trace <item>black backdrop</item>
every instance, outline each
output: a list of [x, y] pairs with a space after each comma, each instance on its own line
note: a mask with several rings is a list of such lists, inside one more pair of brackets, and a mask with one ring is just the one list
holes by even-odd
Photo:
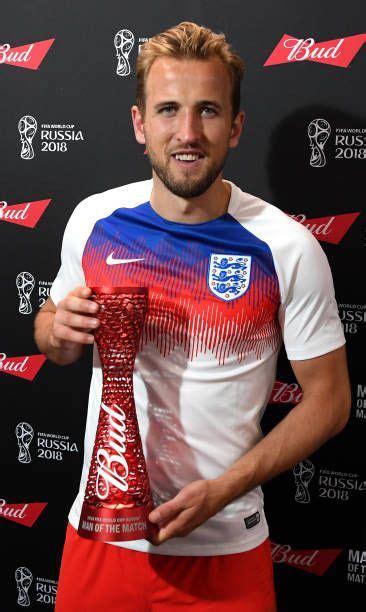
[[[1, 4], [0, 45], [29, 48], [32, 43], [55, 39], [36, 71], [28, 68], [39, 47], [6, 64], [6, 47], [0, 48], [0, 231], [2, 263], [2, 290], [0, 328], [0, 380], [2, 401], [0, 519], [2, 550], [0, 610], [52, 609], [68, 511], [76, 493], [81, 470], [83, 437], [90, 372], [90, 352], [73, 367], [60, 368], [47, 361], [40, 369], [30, 356], [39, 354], [33, 340], [33, 320], [58, 269], [61, 240], [66, 221], [77, 203], [88, 195], [150, 176], [150, 168], [142, 147], [135, 142], [129, 116], [135, 88], [134, 66], [139, 44], [148, 37], [182, 20], [192, 20], [224, 32], [247, 64], [242, 96], [247, 122], [240, 147], [231, 154], [224, 174], [245, 190], [270, 201], [309, 226], [320, 241], [332, 266], [339, 309], [346, 333], [353, 394], [352, 415], [346, 429], [305, 462], [265, 486], [266, 512], [270, 528], [280, 611], [317, 609], [342, 603], [353, 610], [362, 600], [366, 570], [365, 496], [366, 476], [362, 439], [366, 420], [366, 383], [364, 363], [366, 304], [364, 297], [364, 182], [361, 177], [366, 165], [365, 48], [358, 49], [348, 67], [332, 66], [328, 57], [321, 62], [296, 60], [263, 66], [283, 36], [321, 41], [310, 48], [343, 38], [337, 53], [350, 43], [347, 38], [361, 34], [366, 8], [361, 1], [295, 3], [288, 0], [255, 2], [188, 0], [178, 9], [168, 0], [135, 3], [70, 1], [55, 3], [38, 0], [27, 3], [16, 0]], [[264, 432], [274, 426], [293, 406], [300, 392], [285, 356], [281, 355], [274, 393], [263, 420]], [[118, 77], [114, 36], [125, 28], [134, 34], [134, 45], [129, 56], [132, 74]], [[317, 118], [327, 134], [322, 165], [312, 165], [308, 125]], [[38, 130], [31, 141], [35, 156], [23, 159], [18, 122], [24, 116], [35, 118]], [[51, 200], [32, 229], [28, 226], [38, 201]], [[27, 526], [37, 501], [47, 504], [31, 528]], [[18, 600], [17, 580], [28, 594]], [[27, 298], [24, 280], [31, 291]]]

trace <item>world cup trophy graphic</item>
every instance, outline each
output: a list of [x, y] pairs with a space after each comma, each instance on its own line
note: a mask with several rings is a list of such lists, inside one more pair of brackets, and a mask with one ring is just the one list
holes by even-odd
[[116, 73], [119, 76], [127, 76], [131, 73], [131, 69], [130, 64], [128, 58], [134, 44], [134, 35], [130, 30], [126, 29], [122, 29], [115, 35], [114, 42], [115, 47], [117, 56], [118, 63]]
[[32, 313], [32, 307], [30, 301], [30, 296], [34, 288], [35, 284], [35, 280], [32, 274], [26, 271], [23, 271], [18, 274], [16, 278], [16, 285], [18, 290], [19, 300], [19, 313], [27, 315]]
[[21, 158], [27, 160], [34, 158], [34, 152], [32, 144], [32, 141], [37, 130], [37, 122], [34, 117], [29, 115], [24, 115], [19, 121], [18, 125], [18, 129], [20, 134], [22, 147], [21, 150]]
[[30, 606], [30, 601], [28, 591], [31, 585], [33, 580], [33, 576], [31, 571], [26, 567], [22, 566], [17, 568], [15, 572], [15, 577], [18, 593], [17, 604], [25, 607]]
[[148, 521], [148, 516], [154, 507], [138, 424], [133, 393], [133, 369], [147, 310], [148, 298], [148, 288], [110, 287], [94, 287], [92, 297], [100, 306], [98, 317], [100, 323], [95, 334], [103, 375], [103, 385], [99, 418], [78, 530], [79, 535], [93, 540], [120, 541], [146, 538], [150, 540], [158, 528]]
[[305, 504], [310, 502], [310, 495], [308, 490], [309, 484], [314, 475], [315, 471], [315, 467], [311, 461], [306, 459], [306, 460], [300, 462], [294, 466], [293, 471], [296, 486], [295, 499], [296, 502]]
[[20, 422], [16, 427], [15, 432], [19, 448], [18, 461], [25, 464], [31, 462], [31, 457], [29, 447], [34, 435], [34, 431], [31, 425], [25, 422]]
[[324, 146], [330, 135], [331, 131], [331, 127], [327, 120], [320, 118], [312, 120], [308, 127], [308, 134], [310, 142], [311, 152], [310, 165], [313, 167], [321, 167], [325, 166], [326, 162], [324, 151]]

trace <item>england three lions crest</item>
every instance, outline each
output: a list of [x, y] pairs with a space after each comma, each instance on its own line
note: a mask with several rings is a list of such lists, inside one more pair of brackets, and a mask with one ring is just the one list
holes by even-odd
[[219, 298], [225, 301], [231, 301], [239, 298], [244, 295], [249, 287], [250, 282], [251, 260], [251, 256], [243, 255], [233, 255], [213, 253], [210, 258], [208, 273], [208, 286], [212, 293]]

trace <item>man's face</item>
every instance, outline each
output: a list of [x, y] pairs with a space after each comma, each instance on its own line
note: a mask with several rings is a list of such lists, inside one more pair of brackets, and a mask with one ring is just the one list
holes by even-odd
[[167, 188], [176, 195], [185, 198], [197, 197], [205, 192], [219, 176], [224, 165], [229, 148], [237, 146], [242, 128], [243, 116], [241, 112], [233, 121], [231, 102], [231, 80], [227, 67], [218, 59], [202, 60], [166, 58], [158, 58], [152, 65], [145, 84], [146, 105], [143, 118], [137, 107], [133, 107], [132, 113], [135, 132], [138, 142], [145, 144], [154, 171]]

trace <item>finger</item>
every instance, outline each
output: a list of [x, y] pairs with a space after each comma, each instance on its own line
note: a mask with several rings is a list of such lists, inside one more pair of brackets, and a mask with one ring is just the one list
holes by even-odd
[[181, 505], [177, 503], [175, 499], [173, 499], [154, 509], [149, 515], [149, 520], [154, 523], [162, 524], [170, 520], [179, 514], [183, 509]]
[[74, 329], [78, 329], [82, 331], [87, 330], [92, 330], [97, 328], [99, 324], [99, 320], [97, 318], [90, 316], [85, 316], [61, 310], [56, 313], [55, 318], [55, 323], [63, 325]]
[[97, 313], [99, 309], [99, 305], [95, 302], [89, 299], [83, 298], [72, 294], [68, 294], [59, 304], [59, 310], [77, 313], [93, 314]]
[[70, 291], [70, 295], [73, 295], [80, 298], [89, 299], [92, 294], [92, 290], [90, 287], [82, 286], [77, 286], [71, 293]]
[[54, 345], [59, 347], [60, 343], [65, 342], [70, 342], [80, 344], [90, 344], [94, 343], [94, 336], [91, 334], [73, 329], [64, 325], [58, 324], [54, 328], [53, 335], [55, 340]]
[[174, 519], [160, 528], [157, 534], [155, 534], [155, 541], [157, 545], [162, 543], [173, 537], [181, 537], [188, 534], [194, 527], [190, 525], [191, 513], [185, 511], [181, 513]]

